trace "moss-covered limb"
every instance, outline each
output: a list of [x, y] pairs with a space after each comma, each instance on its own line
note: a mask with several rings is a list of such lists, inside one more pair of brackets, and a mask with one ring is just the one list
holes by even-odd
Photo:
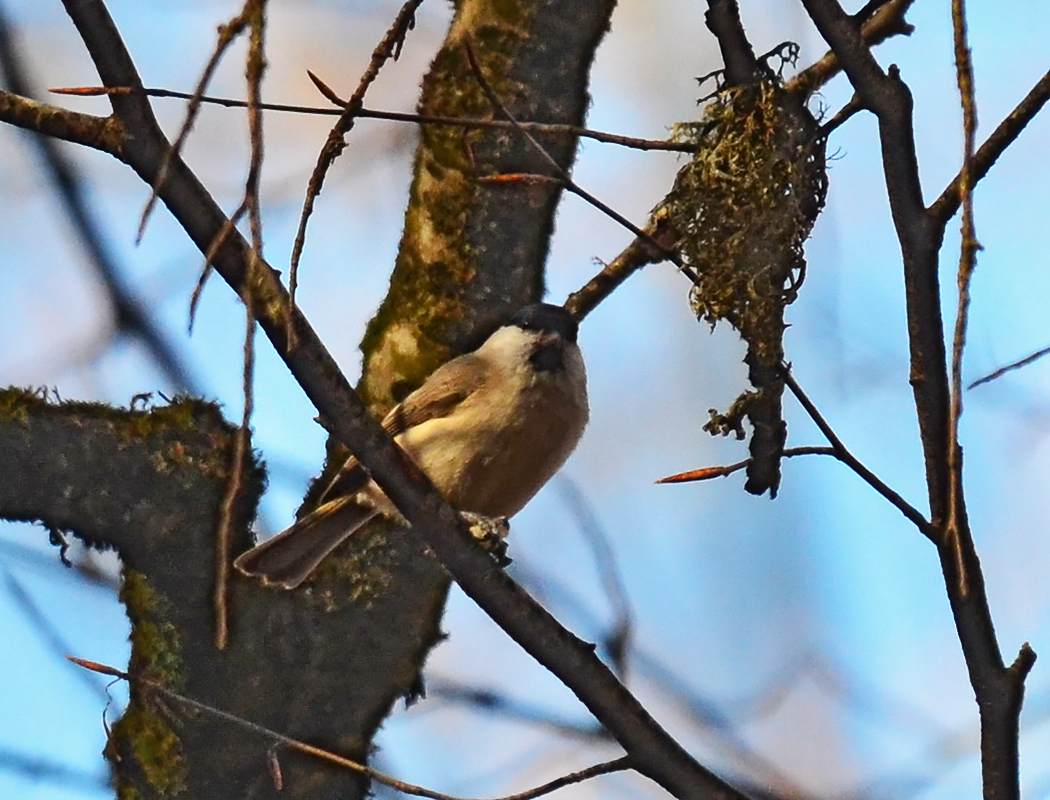
[[[91, 544], [118, 548], [127, 557], [136, 558], [154, 545], [150, 538], [170, 532], [156, 527], [156, 509], [175, 506], [225, 479], [228, 462], [225, 448], [232, 430], [212, 403], [180, 398], [171, 404], [146, 411], [132, 411], [95, 403], [49, 403], [42, 393], [11, 388], [0, 391], [0, 515], [9, 520], [42, 521], [53, 527], [72, 530]], [[181, 520], [171, 520], [168, 527], [174, 527]]]
[[[512, 130], [470, 130], [436, 126], [423, 128], [400, 251], [387, 299], [370, 325], [362, 349], [366, 354], [365, 377], [361, 387], [364, 399], [376, 413], [387, 409], [451, 354], [474, 347], [510, 309], [541, 297], [544, 289], [543, 270], [560, 190], [555, 184], [498, 184], [479, 182], [478, 178], [509, 172], [550, 173], [551, 169], [520, 133]], [[506, 0], [462, 0], [449, 32], [424, 81], [419, 111], [426, 114], [468, 117], [493, 117], [497, 115], [472, 72], [463, 45], [470, 43], [488, 82], [511, 113], [519, 119], [582, 125], [588, 104], [587, 79], [594, 52], [608, 25], [614, 2], [580, 4], [569, 0]], [[563, 167], [570, 168], [576, 149], [576, 137], [548, 135], [537, 137]]]
[[[95, 545], [118, 548], [125, 565], [121, 597], [131, 623], [132, 652], [129, 672], [274, 729], [364, 760], [374, 732], [395, 701], [416, 687], [421, 660], [439, 638], [438, 622], [449, 580], [404, 529], [386, 525], [355, 541], [324, 568], [307, 590], [293, 594], [263, 590], [250, 581], [235, 581], [231, 597], [231, 643], [223, 652], [213, 646], [214, 539], [234, 430], [211, 404], [188, 399], [147, 411], [133, 411], [97, 404], [48, 402], [41, 393], [11, 389], [0, 391], [0, 516], [72, 530]], [[190, 712], [133, 685], [129, 710], [114, 725], [108, 751], [121, 797], [277, 797], [266, 767], [270, 743], [207, 715]], [[286, 785], [280, 797], [362, 797], [366, 787], [356, 775], [303, 756], [278, 752]], [[248, 529], [263, 483], [261, 470], [254, 462], [234, 518], [234, 550], [248, 545]]]

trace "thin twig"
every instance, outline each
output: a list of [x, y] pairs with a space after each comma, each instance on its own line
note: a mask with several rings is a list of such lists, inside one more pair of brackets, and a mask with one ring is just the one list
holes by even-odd
[[[248, 462], [251, 420], [254, 406], [254, 376], [256, 319], [251, 294], [245, 291], [240, 294], [245, 310], [245, 327], [243, 351], [242, 382], [243, 407], [241, 424], [236, 433], [226, 492], [221, 505], [216, 547], [216, 583], [214, 593], [214, 605], [216, 617], [215, 641], [218, 649], [224, 649], [228, 640], [228, 586], [230, 570], [230, 544], [235, 506], [241, 491]], [[248, 215], [252, 244], [248, 274], [261, 270], [263, 240], [260, 201], [260, 180], [263, 157], [263, 120], [258, 105], [261, 100], [261, 85], [265, 67], [265, 0], [247, 0], [242, 13], [246, 16], [250, 31], [246, 68], [249, 134], [251, 156], [243, 203]]]
[[938, 532], [925, 517], [879, 478], [850, 452], [794, 378], [789, 368], [784, 368], [783, 375], [785, 383], [831, 445], [836, 458], [849, 467], [859, 476], [902, 513], [908, 519], [928, 538], [937, 545], [939, 538]]
[[972, 389], [983, 384], [993, 381], [1005, 374], [1009, 372], [1023, 367], [1036, 361], [1050, 353], [1050, 347], [1046, 347], [1019, 360], [1006, 365], [997, 369], [991, 373], [969, 384], [966, 389]]
[[[180, 154], [198, 115], [203, 96], [228, 48], [243, 31], [248, 23], [250, 6], [254, 0], [247, 0], [239, 14], [218, 29], [218, 40], [192, 94], [188, 96], [189, 102], [184, 120], [177, 135], [166, 153], [157, 177], [151, 188], [151, 192], [141, 215], [136, 236], [136, 243], [141, 242], [149, 219], [174, 158]], [[141, 87], [132, 87], [135, 91]]]
[[948, 511], [944, 535], [947, 543], [954, 549], [960, 597], [967, 598], [969, 594], [969, 560], [965, 557], [964, 548], [972, 550], [972, 543], [962, 541], [968, 535], [961, 522], [964, 511], [962, 479], [962, 455], [959, 440], [959, 425], [962, 412], [962, 363], [968, 325], [971, 280], [976, 264], [976, 254], [980, 246], [977, 240], [973, 212], [973, 162], [977, 121], [973, 70], [967, 32], [965, 0], [952, 0], [951, 6], [955, 63], [963, 116], [964, 149], [959, 188], [962, 206], [960, 257], [957, 273], [957, 307], [952, 346], [947, 458], [949, 483]]
[[[367, 766], [329, 751], [292, 738], [223, 710], [180, 694], [151, 679], [136, 677], [110, 666], [67, 655], [69, 661], [93, 672], [112, 676], [155, 692], [190, 708], [214, 716], [300, 752], [311, 755], [341, 767], [357, 772], [406, 794], [438, 800], [463, 800], [459, 797], [439, 792], [399, 780]], [[597, 764], [582, 770], [562, 776], [538, 787], [495, 800], [529, 800], [552, 792], [560, 788], [602, 775], [631, 768], [630, 757], [624, 756], [617, 759]]]
[[[691, 153], [696, 150], [694, 143], [626, 136], [567, 124], [520, 121], [516, 124], [507, 120], [477, 119], [376, 110], [362, 107], [352, 114], [355, 118], [414, 123], [414, 124], [484, 129], [518, 130], [518, 128], [532, 132], [569, 135], [646, 151], [662, 151]], [[136, 93], [158, 98], [192, 99], [194, 94], [179, 91], [153, 88], [115, 87], [69, 87], [49, 89], [52, 93], [79, 96], [92, 96]], [[325, 108], [289, 104], [261, 103], [259, 108], [269, 111], [327, 116], [340, 116], [347, 112], [347, 101], [332, 96], [337, 108]], [[248, 101], [201, 96], [199, 102], [230, 108], [247, 108]], [[319, 80], [310, 73], [316, 84]]]
[[[680, 473], [659, 479], [654, 483], [661, 484], [670, 484], [703, 481], [728, 476], [747, 467], [753, 462], [751, 458], [730, 464], [703, 468]], [[803, 447], [787, 448], [781, 453], [782, 457], [788, 458], [806, 455], [826, 455], [838, 458], [838, 453], [833, 447], [819, 446], [805, 446]]]
[[558, 717], [552, 712], [513, 698], [494, 690], [464, 685], [428, 675], [426, 683], [427, 701], [437, 700], [474, 708], [488, 715], [504, 717], [521, 722], [539, 726], [563, 736], [594, 741], [611, 742], [608, 730], [595, 722], [580, 722]]
[[[639, 269], [647, 265], [662, 262], [667, 251], [676, 248], [678, 237], [665, 218], [661, 217], [646, 224], [645, 237], [637, 237], [619, 254], [578, 290], [570, 295], [564, 306], [578, 321], [582, 320], [620, 285]], [[692, 270], [682, 270], [695, 284], [698, 278]], [[660, 247], [654, 247], [650, 242], [655, 239]]]
[[544, 147], [527, 131], [523, 129], [497, 95], [487, 80], [474, 53], [470, 41], [465, 41], [464, 46], [471, 68], [480, 87], [494, 107], [521, 132], [534, 148], [556, 173], [556, 177], [521, 173], [514, 175], [494, 176], [495, 180], [506, 179], [527, 180], [531, 179], [544, 180], [559, 180], [564, 188], [587, 202], [659, 251], [664, 258], [672, 262], [695, 284], [699, 285], [699, 278], [683, 260], [681, 254], [635, 224], [603, 202], [576, 184], [570, 175]]
[[[298, 268], [305, 243], [306, 229], [317, 197], [320, 193], [328, 171], [347, 145], [346, 136], [353, 127], [358, 113], [363, 105], [364, 96], [387, 61], [398, 56], [408, 32], [414, 25], [415, 12], [424, 0], [406, 0], [387, 32], [373, 51], [368, 65], [361, 77], [357, 87], [347, 102], [321, 150], [309, 181], [290, 260], [289, 293], [291, 308], [295, 309], [298, 278]], [[289, 314], [287, 335], [293, 348], [295, 344], [294, 332]]]
[[568, 478], [562, 478], [557, 484], [577, 521], [578, 526], [590, 545], [603, 588], [613, 608], [615, 621], [611, 633], [603, 637], [609, 659], [618, 675], [622, 677], [626, 675], [633, 630], [633, 616], [625, 585], [607, 534], [597, 517], [593, 507], [577, 483]]
[[188, 314], [188, 330], [192, 332], [195, 321], [197, 309], [205, 286], [213, 268], [213, 263], [218, 254], [236, 232], [236, 226], [248, 209], [244, 200], [229, 217], [225, 218], [221, 229], [209, 245], [205, 252], [204, 262], [200, 276], [191, 295]]
[[865, 107], [858, 95], [854, 94], [852, 98], [830, 119], [820, 127], [816, 138], [827, 138], [835, 130], [859, 112], [865, 110]]

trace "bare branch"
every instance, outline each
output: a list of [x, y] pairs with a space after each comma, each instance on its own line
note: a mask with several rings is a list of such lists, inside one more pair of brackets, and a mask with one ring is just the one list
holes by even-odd
[[[633, 149], [692, 153], [696, 146], [690, 143], [625, 136], [566, 124], [523, 121], [514, 122], [503, 120], [462, 118], [369, 109], [361, 107], [353, 116], [359, 119], [372, 119], [403, 122], [425, 125], [512, 130], [522, 129], [532, 132], [569, 135], [627, 147]], [[80, 96], [89, 96], [136, 92], [151, 97], [163, 98], [192, 99], [194, 94], [172, 90], [152, 88], [137, 90], [126, 87], [74, 87], [50, 89], [52, 93]], [[327, 116], [339, 116], [345, 113], [347, 101], [334, 97], [330, 99], [337, 104], [338, 108], [323, 108], [290, 104], [260, 103], [258, 108], [268, 111]], [[247, 108], [247, 101], [205, 96], [200, 96], [199, 102], [230, 108]], [[320, 83], [317, 77], [308, 72], [315, 83]]]
[[424, 0], [406, 0], [384, 37], [375, 48], [365, 71], [323, 146], [309, 182], [290, 261], [289, 285], [291, 305], [294, 309], [299, 264], [305, 243], [306, 229], [316, 198], [321, 191], [328, 170], [347, 145], [345, 138], [354, 125], [357, 113], [363, 105], [364, 96], [386, 62], [399, 55], [405, 38], [414, 24], [415, 12]]
[[159, 190], [165, 180], [171, 160], [175, 156], [180, 154], [197, 118], [203, 96], [226, 52], [248, 25], [249, 17], [249, 6], [254, 0], [246, 0], [246, 4], [238, 14], [227, 23], [219, 26], [217, 42], [192, 94], [188, 96], [189, 102], [184, 120], [163, 163], [141, 215], [135, 241], [141, 241], [158, 196]]
[[[658, 256], [649, 254], [653, 251], [660, 253], [658, 257], [672, 262], [695, 284], [698, 280], [692, 269], [686, 264], [677, 250], [654, 235], [656, 231], [644, 230], [575, 183], [571, 176], [531, 134], [523, 129], [499, 98], [485, 77], [468, 41], [465, 49], [474, 74], [483, 91], [493, 105], [503, 116], [520, 130], [532, 146], [554, 170], [558, 178], [542, 175], [526, 174], [493, 176], [487, 180], [498, 181], [531, 180], [558, 181], [564, 188], [584, 200], [634, 234], [645, 245], [640, 249], [632, 244], [621, 254], [625, 258], [623, 278], [644, 264], [654, 262]], [[615, 284], [605, 280], [601, 286], [611, 291]], [[596, 304], [602, 298], [592, 294], [590, 300]], [[576, 308], [584, 307], [578, 302]], [[573, 307], [566, 306], [572, 313]]]
[[983, 384], [993, 381], [1005, 374], [1009, 372], [1023, 367], [1036, 361], [1050, 353], [1050, 347], [1046, 347], [1035, 352], [1021, 359], [1006, 365], [997, 369], [991, 373], [969, 384], [967, 388], [972, 389]]
[[[406, 794], [438, 800], [463, 800], [458, 797], [399, 780], [367, 766], [329, 751], [289, 737], [213, 706], [193, 699], [169, 689], [159, 682], [143, 678], [134, 679], [127, 673], [107, 665], [70, 656], [68, 660], [88, 670], [138, 684], [147, 689], [195, 710], [220, 718], [234, 725], [261, 735], [289, 748], [324, 760], [335, 765], [357, 772]], [[495, 800], [527, 800], [547, 794], [565, 786], [581, 782], [597, 776], [631, 768], [630, 758], [625, 756], [618, 759], [606, 762], [563, 776], [533, 789]]]
[[811, 400], [803, 391], [789, 370], [785, 368], [784, 375], [785, 383], [804, 409], [831, 444], [835, 457], [851, 468], [854, 472], [899, 510], [928, 538], [936, 544], [940, 537], [939, 532], [926, 520], [924, 516], [881, 480], [851, 453], [824, 418]]
[[[976, 185], [990, 170], [1002, 154], [1015, 140], [1050, 98], [1050, 70], [1043, 76], [1019, 104], [998, 126], [972, 157], [971, 162], [972, 185]], [[962, 178], [961, 172], [945, 189], [929, 209], [930, 216], [944, 224], [958, 211], [961, 201], [960, 189]]]
[[[910, 35], [915, 28], [904, 21], [904, 16], [915, 0], [874, 0], [852, 17], [855, 22], [861, 22], [860, 34], [865, 44], [873, 47], [896, 35]], [[808, 96], [817, 91], [839, 73], [842, 68], [834, 51], [831, 50], [819, 60], [792, 78], [786, 85], [787, 91]], [[866, 18], [865, 13], [872, 10], [872, 6], [879, 6], [872, 16]]]
[[[678, 237], [668, 227], [650, 223], [644, 230], [645, 236], [637, 236], [613, 261], [603, 265], [601, 270], [582, 287], [568, 297], [565, 306], [578, 320], [582, 320], [620, 285], [642, 267], [665, 260], [665, 254], [674, 248]], [[686, 275], [696, 284], [696, 276], [689, 271]], [[660, 247], [654, 247], [651, 243], [653, 239]]]
[[28, 130], [102, 151], [120, 158], [121, 149], [125, 138], [124, 125], [114, 117], [100, 117], [71, 111], [30, 99], [11, 92], [0, 91], [0, 121]]
[[948, 432], [948, 460], [949, 482], [948, 514], [945, 527], [945, 541], [955, 549], [960, 593], [964, 598], [969, 594], [969, 565], [965, 552], [974, 546], [964, 540], [970, 535], [963, 519], [965, 513], [962, 484], [962, 454], [959, 442], [959, 424], [962, 412], [962, 362], [968, 326], [971, 278], [976, 265], [976, 254], [981, 245], [977, 242], [973, 214], [973, 180], [972, 169], [977, 121], [973, 70], [966, 23], [965, 0], [951, 0], [955, 62], [963, 115], [964, 149], [959, 191], [962, 199], [963, 214], [957, 284], [958, 294], [951, 363], [951, 390]]

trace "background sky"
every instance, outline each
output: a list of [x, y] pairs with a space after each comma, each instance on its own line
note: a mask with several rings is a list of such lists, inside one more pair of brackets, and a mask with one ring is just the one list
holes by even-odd
[[[722, 773], [820, 797], [975, 798], [980, 796], [976, 710], [932, 547], [891, 507], [836, 461], [816, 458], [790, 460], [776, 501], [744, 494], [742, 476], [686, 486], [655, 486], [661, 475], [745, 458], [744, 444], [710, 437], [701, 430], [709, 408], [725, 409], [744, 386], [743, 348], [734, 332], [697, 323], [689, 310], [685, 280], [664, 264], [637, 274], [588, 318], [580, 335], [590, 374], [592, 423], [567, 468], [513, 521], [512, 572], [579, 636], [599, 641], [618, 620], [586, 531], [600, 528], [622, 575], [634, 635], [627, 682], [666, 727], [704, 762]], [[787, 350], [797, 378], [852, 451], [915, 506], [926, 509], [921, 453], [910, 391], [900, 254], [887, 209], [874, 117], [860, 114], [832, 136], [829, 201], [808, 245], [809, 277], [788, 318]], [[63, 568], [37, 527], [3, 524], [0, 541], [0, 714], [0, 797], [47, 800], [109, 796], [102, 759], [105, 685], [62, 662], [64, 652], [120, 666], [127, 661], [127, 624], [112, 587]], [[573, 698], [454, 589], [443, 626], [451, 635], [427, 662], [430, 698], [409, 710], [396, 709], [379, 737], [378, 766], [406, 780], [460, 795], [490, 797], [521, 790], [618, 752], [584, 734], [588, 715]], [[173, 390], [138, 344], [114, 337], [111, 313], [23, 134], [0, 126], [0, 385], [54, 386], [63, 397], [127, 404], [135, 393]], [[1004, 658], [1011, 660], [1023, 641], [1050, 655], [1049, 363], [1040, 362], [966, 394], [962, 433], [970, 514]], [[302, 264], [299, 303], [352, 381], [359, 374], [361, 333], [384, 293], [400, 234], [415, 138], [412, 126], [361, 120], [319, 198]], [[1050, 121], [1039, 116], [980, 185], [975, 201], [980, 252], [964, 377], [970, 381], [1050, 343], [1045, 222], [1050, 192]], [[187, 307], [202, 258], [163, 210], [155, 214], [141, 246], [133, 238], [147, 189], [110, 156], [67, 147], [89, 183], [91, 204], [126, 278], [189, 363], [204, 393], [223, 402], [229, 419], [240, 419], [242, 312], [228, 287], [214, 279], [204, 293], [193, 336], [187, 336]], [[698, 112], [696, 78], [720, 66], [699, 0], [623, 0], [592, 72], [590, 127], [656, 139]], [[345, 0], [271, 0], [266, 100], [321, 105], [306, 69], [347, 95], [399, 4]], [[908, 16], [917, 32], [879, 47], [880, 63], [896, 63], [915, 96], [916, 131], [925, 196], [932, 201], [956, 173], [961, 159], [960, 111], [952, 63], [949, 3], [920, 0]], [[271, 468], [259, 529], [273, 531], [287, 524], [324, 452], [313, 410], [266, 343], [259, 340], [254, 443]], [[1050, 7], [1039, 0], [968, 2], [982, 140], [1043, 74]], [[148, 86], [190, 90], [213, 45], [214, 30], [240, 6], [225, 0], [116, 0], [109, 5]], [[330, 121], [270, 113], [267, 117], [264, 183], [266, 257], [279, 269], [286, 265], [307, 180]], [[578, 183], [638, 223], [668, 189], [680, 160], [584, 141], [574, 175]], [[3, 0], [38, 86], [92, 85], [98, 78], [58, 2]], [[548, 267], [549, 300], [561, 302], [630, 241], [630, 234], [573, 197], [564, 198]], [[238, 202], [247, 166], [243, 114], [205, 109], [187, 148], [188, 161], [226, 208]], [[387, 67], [367, 98], [370, 107], [409, 111], [451, 14], [447, 3], [425, 3], [399, 62]], [[1050, 671], [1039, 661], [1029, 679], [1022, 739], [1023, 788], [1028, 798], [1050, 797]], [[742, 17], [758, 53], [789, 39], [801, 43], [804, 65], [825, 51], [795, 0], [743, 0]], [[479, 711], [453, 697], [463, 687], [490, 690], [547, 718], [581, 726], [575, 734], [506, 714]], [[643, 778], [620, 774], [566, 790], [579, 797], [645, 797], [661, 793]], [[946, 322], [952, 321], [959, 224], [953, 220], [941, 258]], [[799, 407], [786, 401], [790, 445], [824, 444]], [[243, 97], [241, 49], [222, 68], [211, 93]], [[824, 89], [817, 103], [834, 113], [852, 94], [843, 77]], [[178, 101], [157, 101], [169, 132], [182, 118]], [[69, 107], [106, 114], [102, 99], [61, 99]], [[110, 719], [118, 712], [122, 689], [116, 686]]]

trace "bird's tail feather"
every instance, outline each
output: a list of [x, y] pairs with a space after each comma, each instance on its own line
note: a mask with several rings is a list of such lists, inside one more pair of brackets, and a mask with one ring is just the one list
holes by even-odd
[[375, 509], [358, 503], [349, 495], [324, 504], [280, 533], [240, 555], [234, 562], [234, 567], [243, 574], [262, 578], [263, 582], [293, 590], [307, 578], [327, 555], [378, 513]]

